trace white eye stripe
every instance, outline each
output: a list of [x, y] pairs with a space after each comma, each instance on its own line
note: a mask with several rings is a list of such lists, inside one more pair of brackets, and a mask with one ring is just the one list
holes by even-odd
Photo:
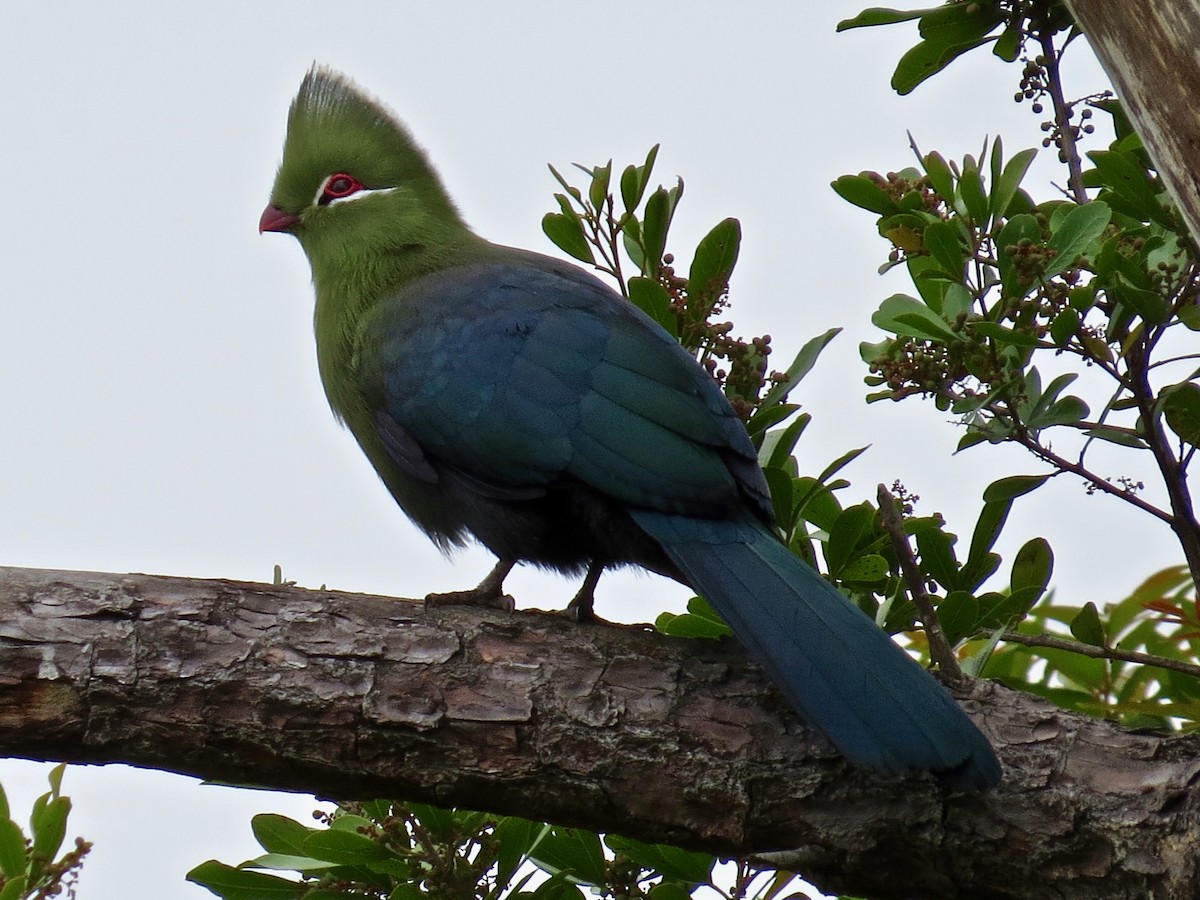
[[373, 195], [389, 194], [397, 189], [393, 187], [388, 188], [372, 189], [362, 189], [352, 194], [343, 197], [331, 198], [326, 205], [331, 205], [358, 200]]

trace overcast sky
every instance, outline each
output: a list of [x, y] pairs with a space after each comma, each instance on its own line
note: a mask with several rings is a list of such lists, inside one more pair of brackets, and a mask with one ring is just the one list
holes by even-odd
[[[0, 219], [0, 382], [6, 427], [0, 451], [0, 561], [7, 565], [269, 580], [274, 563], [299, 584], [411, 596], [474, 585], [492, 564], [484, 551], [445, 559], [409, 525], [328, 411], [314, 367], [308, 266], [294, 240], [255, 232], [280, 153], [287, 104], [314, 59], [344, 71], [398, 112], [428, 149], [472, 226], [493, 240], [553, 253], [539, 226], [555, 188], [545, 164], [639, 162], [660, 141], [659, 178], [687, 181], [673, 236], [681, 256], [721, 217], [739, 216], [746, 236], [733, 287], [733, 317], [743, 335], [771, 333], [782, 367], [806, 339], [835, 325], [846, 328], [797, 397], [816, 418], [798, 449], [811, 473], [852, 447], [874, 445], [849, 471], [848, 503], [874, 496], [874, 484], [898, 478], [969, 537], [982, 487], [1000, 475], [1041, 471], [1021, 454], [982, 448], [951, 458], [958, 431], [918, 403], [865, 405], [858, 342], [879, 339], [869, 313], [904, 283], [874, 274], [887, 249], [874, 234], [872, 215], [839, 202], [827, 185], [839, 174], [910, 165], [906, 128], [924, 148], [959, 157], [999, 130], [1011, 151], [1039, 142], [1036, 117], [1011, 101], [1016, 73], [982, 53], [902, 99], [887, 88], [891, 66], [915, 36], [911, 27], [834, 35], [835, 22], [858, 11], [859, 2], [406, 3], [224, 2], [35, 3], [12, 0], [0, 6], [0, 111], [5, 213]], [[185, 778], [110, 767], [69, 769], [64, 787], [77, 803], [70, 827], [98, 844], [84, 872], [78, 900], [204, 897], [208, 893], [181, 881], [189, 867], [212, 856], [234, 863], [256, 853], [247, 822], [256, 810], [307, 814], [312, 799], [207, 788]], [[1004, 550], [1038, 534], [1050, 538], [1058, 558], [1056, 582], [1065, 600], [1115, 601], [1151, 570], [1174, 561], [1167, 533], [1064, 481], [1015, 508]], [[643, 620], [686, 599], [687, 591], [662, 579], [626, 574], [602, 580], [597, 607], [603, 616]], [[561, 606], [577, 587], [555, 577], [519, 572], [507, 585], [523, 605]], [[45, 765], [0, 762], [0, 777], [22, 816], [44, 785]], [[1113, 572], [1100, 561], [1116, 540], [1145, 559], [1137, 569]], [[1079, 60], [1067, 89], [1077, 96], [1105, 86], [1095, 65]]]

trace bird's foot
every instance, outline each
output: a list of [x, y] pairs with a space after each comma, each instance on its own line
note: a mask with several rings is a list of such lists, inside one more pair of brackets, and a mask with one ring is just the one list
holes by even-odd
[[515, 564], [515, 560], [500, 559], [490, 573], [473, 589], [452, 592], [428, 594], [425, 598], [425, 606], [438, 606], [461, 605], [511, 612], [515, 609], [515, 598], [503, 592], [503, 581]]
[[511, 612], [515, 609], [515, 601], [513, 597], [498, 590], [481, 589], [482, 585], [474, 589], [442, 593], [429, 593], [424, 599], [426, 606], [436, 607], [441, 606], [467, 606]]
[[579, 590], [569, 603], [563, 613], [571, 620], [580, 623], [586, 623], [611, 624], [600, 618], [594, 613], [594, 591], [604, 568], [603, 563], [593, 563], [590, 567]]
[[595, 613], [591, 603], [577, 603], [578, 598], [574, 598], [561, 613], [570, 620], [577, 623], [592, 623], [604, 625], [614, 624], [600, 617]]

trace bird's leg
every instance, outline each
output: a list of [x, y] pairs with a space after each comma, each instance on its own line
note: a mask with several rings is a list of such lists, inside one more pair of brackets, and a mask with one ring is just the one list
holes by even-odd
[[565, 613], [568, 617], [577, 622], [598, 621], [593, 611], [594, 591], [605, 568], [605, 564], [596, 560], [589, 567], [582, 584], [579, 590], [567, 606]]
[[425, 598], [425, 603], [430, 606], [461, 605], [489, 608], [510, 612], [515, 608], [515, 599], [503, 592], [503, 582], [516, 563], [515, 559], [501, 559], [475, 589], [453, 592], [428, 594]]

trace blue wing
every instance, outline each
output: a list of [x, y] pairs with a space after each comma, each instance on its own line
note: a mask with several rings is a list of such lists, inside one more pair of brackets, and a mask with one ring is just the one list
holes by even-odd
[[636, 508], [691, 515], [718, 515], [749, 502], [769, 519], [767, 487], [756, 464], [754, 449], [720, 390], [681, 347], [639, 311], [596, 279], [544, 258], [530, 257], [532, 265], [488, 264], [447, 270], [419, 280], [385, 303], [366, 322], [360, 346], [360, 378], [375, 410], [375, 426], [393, 458], [413, 476], [431, 478], [438, 467], [448, 467], [493, 496], [528, 496], [565, 478], [575, 479], [607, 497]]

